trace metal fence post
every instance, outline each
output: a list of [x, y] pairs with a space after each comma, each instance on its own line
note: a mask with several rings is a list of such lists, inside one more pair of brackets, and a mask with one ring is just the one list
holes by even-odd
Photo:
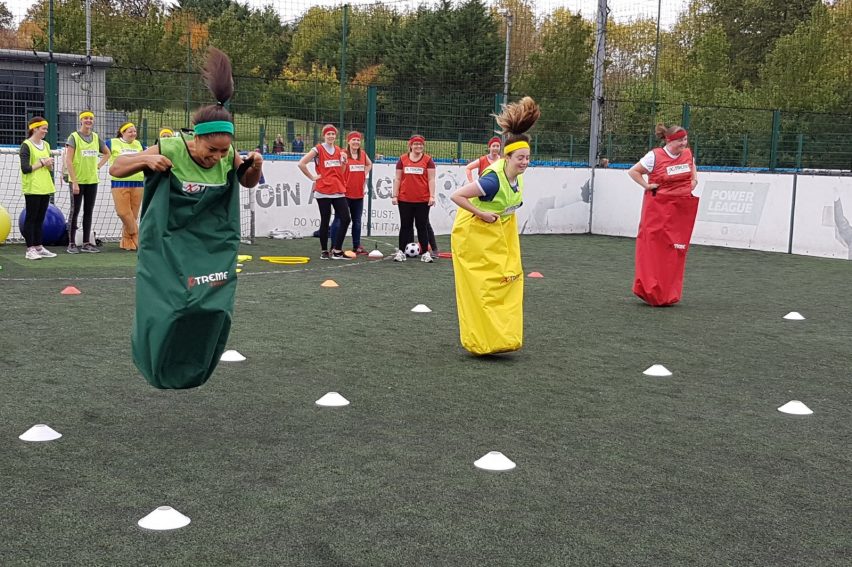
[[461, 163], [462, 157], [462, 134], [460, 131], [457, 136], [457, 140], [456, 157], [458, 163]]
[[691, 108], [689, 103], [683, 103], [681, 125], [684, 129], [689, 130], [690, 126], [691, 118]]
[[148, 122], [147, 118], [142, 118], [140, 126], [141, 126], [141, 142], [146, 148], [148, 145]]
[[341, 67], [339, 81], [340, 79], [339, 122], [338, 127], [341, 137], [344, 129], [344, 117], [345, 99], [347, 78], [346, 77], [346, 49], [348, 38], [349, 4], [344, 4], [343, 9], [342, 34], [341, 39]]
[[796, 166], [797, 170], [802, 168], [802, 160], [803, 148], [804, 136], [801, 132], [797, 136], [797, 143]]
[[749, 154], [749, 143], [748, 134], [744, 134], [743, 137], [742, 165], [743, 168], [747, 167]]
[[[365, 151], [372, 161], [376, 159], [377, 113], [377, 86], [369, 86], [367, 90], [367, 109], [365, 139]], [[371, 169], [368, 179], [367, 190], [368, 188], [367, 209], [367, 236], [372, 236], [372, 214], [373, 186], [373, 171]]]
[[772, 131], [770, 145], [769, 170], [776, 170], [778, 158], [778, 148], [780, 136], [781, 122], [781, 112], [777, 109], [773, 111], [772, 122]]
[[58, 110], [58, 73], [56, 63], [49, 62], [44, 65], [44, 106], [45, 118], [50, 125], [47, 136], [47, 140], [52, 148], [56, 148], [57, 144], [59, 131]]

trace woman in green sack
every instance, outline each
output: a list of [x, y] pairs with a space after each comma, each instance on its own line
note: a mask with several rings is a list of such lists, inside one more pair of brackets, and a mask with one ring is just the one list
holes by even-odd
[[233, 147], [234, 127], [232, 114], [224, 107], [234, 92], [230, 59], [218, 49], [210, 48], [203, 73], [204, 81], [218, 102], [198, 109], [193, 118], [193, 136], [163, 138], [143, 152], [118, 157], [110, 168], [110, 174], [120, 179], [144, 170], [145, 177], [139, 237], [136, 288], [136, 313], [132, 334], [133, 360], [150, 384], [158, 388], [193, 388], [205, 383], [215, 369], [227, 341], [231, 324], [236, 286], [236, 266], [240, 235], [239, 186], [254, 187], [261, 177], [262, 155], [253, 151], [243, 160]]

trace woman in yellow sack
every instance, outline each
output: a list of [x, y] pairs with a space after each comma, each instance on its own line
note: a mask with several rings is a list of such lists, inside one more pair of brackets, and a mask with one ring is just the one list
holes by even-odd
[[530, 162], [529, 137], [524, 133], [535, 124], [540, 115], [540, 108], [529, 96], [518, 102], [506, 105], [496, 120], [506, 138], [503, 157], [482, 171], [479, 179], [460, 188], [451, 198], [460, 208], [455, 218], [452, 234], [453, 261], [461, 343], [466, 350], [477, 355], [514, 351], [521, 348], [523, 341], [523, 274], [515, 210], [522, 205], [523, 174]]

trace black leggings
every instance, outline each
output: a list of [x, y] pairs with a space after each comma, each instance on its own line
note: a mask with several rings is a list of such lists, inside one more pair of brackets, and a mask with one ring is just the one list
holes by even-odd
[[327, 250], [331, 214], [332, 208], [334, 209], [335, 219], [339, 219], [340, 225], [335, 235], [332, 247], [335, 250], [342, 250], [342, 246], [351, 220], [350, 216], [348, 203], [346, 197], [340, 197], [336, 198], [318, 198], [316, 199], [320, 212], [320, 223], [319, 234], [321, 246], [323, 251]]
[[416, 225], [418, 240], [422, 253], [426, 252], [429, 241], [429, 217], [430, 207], [428, 203], [424, 202], [407, 202], [399, 201], [398, 204], [400, 216], [400, 227], [398, 245], [400, 250], [403, 250], [408, 243], [413, 242], [414, 232], [414, 228]]
[[43, 245], [43, 224], [50, 201], [51, 194], [41, 195], [25, 194], [26, 215], [22, 233], [27, 247], [36, 247]]
[[75, 238], [78, 227], [77, 223], [81, 202], [86, 201], [83, 205], [83, 243], [90, 243], [93, 212], [95, 202], [97, 194], [97, 183], [93, 184], [79, 184], [80, 192], [76, 195], [73, 194], [73, 189], [71, 189], [72, 203], [71, 216], [69, 224], [69, 244], [75, 244]]

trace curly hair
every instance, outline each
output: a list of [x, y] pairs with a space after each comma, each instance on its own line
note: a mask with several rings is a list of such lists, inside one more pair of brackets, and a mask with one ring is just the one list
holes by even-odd
[[541, 112], [539, 107], [535, 101], [530, 97], [526, 96], [519, 101], [503, 105], [500, 115], [493, 115], [498, 125], [501, 129], [500, 133], [506, 137], [505, 144], [507, 145], [517, 141], [524, 141], [529, 142], [529, 137], [526, 133], [536, 122], [540, 118]]

